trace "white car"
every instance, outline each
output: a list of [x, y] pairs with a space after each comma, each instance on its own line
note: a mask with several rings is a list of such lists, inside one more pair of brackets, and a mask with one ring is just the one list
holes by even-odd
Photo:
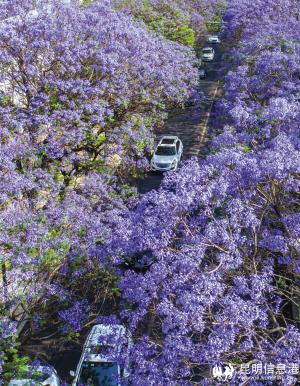
[[151, 160], [151, 169], [158, 171], [167, 171], [171, 170], [175, 171], [177, 168], [182, 155], [183, 150], [183, 146], [181, 140], [176, 136], [163, 136], [159, 142], [156, 148], [153, 156]]
[[70, 371], [70, 374], [74, 379], [71, 386], [83, 385], [88, 386], [120, 386], [124, 380], [128, 378], [130, 374], [129, 361], [129, 355], [132, 348], [132, 338], [130, 333], [123, 325], [110, 325], [98, 324], [93, 326], [86, 340], [80, 360], [77, 367], [76, 371]]
[[204, 47], [202, 50], [202, 57], [203, 61], [212, 61], [214, 58], [215, 52], [213, 48], [211, 47]]
[[61, 382], [59, 377], [56, 371], [52, 366], [46, 365], [40, 365], [36, 366], [28, 366], [28, 370], [25, 376], [21, 379], [11, 379], [7, 386], [20, 386], [37, 385], [56, 386], [60, 386]]
[[216, 44], [220, 43], [220, 38], [216, 35], [212, 35], [208, 37], [208, 39], [209, 43]]

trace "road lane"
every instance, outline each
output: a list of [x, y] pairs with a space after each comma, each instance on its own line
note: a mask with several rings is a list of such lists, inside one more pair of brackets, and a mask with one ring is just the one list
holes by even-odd
[[[213, 106], [215, 101], [219, 95], [220, 71], [222, 56], [222, 48], [218, 45], [214, 46], [216, 54], [213, 62], [204, 62], [203, 65], [206, 71], [206, 78], [199, 81], [199, 86], [198, 90], [203, 96], [201, 100], [192, 106], [188, 106], [183, 109], [173, 109], [169, 114], [167, 121], [161, 130], [154, 133], [158, 136], [167, 135], [176, 135], [182, 140], [183, 146], [183, 154], [182, 161], [189, 159], [193, 156], [201, 157], [201, 148], [205, 145], [207, 131]], [[158, 172], [149, 172], [144, 177], [136, 180], [136, 186], [139, 193], [144, 194], [154, 189], [158, 189], [163, 178], [164, 173]]]

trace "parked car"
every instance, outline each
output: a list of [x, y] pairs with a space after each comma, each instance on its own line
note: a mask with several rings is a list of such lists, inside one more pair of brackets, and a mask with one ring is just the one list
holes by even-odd
[[24, 377], [17, 379], [11, 379], [7, 386], [22, 386], [35, 385], [56, 386], [60, 386], [61, 382], [59, 377], [56, 371], [52, 366], [48, 365], [42, 365], [34, 366], [28, 365], [28, 371], [24, 372]]
[[125, 379], [129, 377], [130, 373], [129, 362], [129, 355], [132, 348], [132, 338], [130, 333], [123, 325], [110, 325], [98, 324], [93, 326], [85, 342], [82, 354], [77, 367], [76, 371], [70, 371], [70, 374], [74, 379], [71, 386], [83, 385], [88, 386], [120, 386]]
[[212, 61], [214, 58], [215, 52], [213, 48], [211, 47], [204, 47], [202, 50], [202, 57], [203, 61]]
[[159, 142], [152, 157], [151, 162], [151, 166], [152, 170], [161, 171], [166, 171], [171, 170], [175, 171], [178, 167], [182, 154], [183, 150], [183, 146], [181, 140], [177, 136], [173, 136], [167, 135], [169, 136], [163, 136]]
[[210, 35], [208, 38], [209, 43], [216, 44], [220, 43], [220, 38], [216, 35]]
[[198, 71], [199, 76], [202, 80], [203, 79], [206, 77], [206, 72], [204, 68], [199, 68]]

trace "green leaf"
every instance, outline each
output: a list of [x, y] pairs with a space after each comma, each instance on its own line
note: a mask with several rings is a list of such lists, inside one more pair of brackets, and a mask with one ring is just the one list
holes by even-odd
[[245, 145], [242, 145], [242, 152], [244, 153], [248, 153], [252, 150], [251, 149], [247, 144], [243, 144]]
[[96, 141], [96, 146], [98, 146], [105, 142], [106, 140], [106, 135], [103, 131], [103, 133], [100, 133], [97, 138]]

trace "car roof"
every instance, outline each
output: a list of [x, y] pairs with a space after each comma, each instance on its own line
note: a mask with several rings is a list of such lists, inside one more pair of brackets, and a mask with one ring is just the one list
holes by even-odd
[[122, 325], [112, 325], [98, 324], [93, 326], [89, 335], [87, 339], [86, 344], [87, 346], [100, 344], [99, 343], [99, 338], [102, 337], [106, 337], [111, 335], [118, 336], [126, 336], [126, 328]]
[[178, 137], [177, 136], [173, 136], [169, 135], [170, 136], [163, 136], [160, 140], [158, 145], [168, 145], [166, 146], [174, 145], [175, 143], [178, 139]]
[[[33, 366], [29, 365], [28, 367], [29, 371], [33, 371], [34, 370], [39, 372], [44, 373], [47, 375], [49, 375], [49, 378], [54, 375], [56, 376], [56, 374], [53, 368], [49, 366], [45, 365], [46, 366], [40, 365], [42, 366]], [[28, 385], [29, 383], [32, 384], [33, 380], [29, 378], [25, 378], [27, 379], [11, 379], [8, 385], [9, 386], [17, 386]]]
[[10, 380], [10, 383], [9, 381], [8, 386], [18, 386], [31, 384], [29, 383], [34, 381], [33, 380], [28, 378], [29, 379], [14, 379]]
[[129, 345], [132, 345], [132, 339], [130, 331], [126, 329], [126, 327], [122, 325], [114, 324], [108, 325], [102, 324], [98, 324], [93, 326], [86, 340], [83, 352], [82, 354], [85, 361], [92, 362], [111, 362], [112, 358], [108, 354], [100, 353], [93, 352], [93, 347], [101, 346], [100, 338], [104, 338], [106, 337], [113, 336], [112, 341], [108, 340], [107, 342], [101, 342], [105, 345], [111, 346], [112, 350], [119, 350], [118, 346], [119, 338], [124, 337], [127, 339]]

